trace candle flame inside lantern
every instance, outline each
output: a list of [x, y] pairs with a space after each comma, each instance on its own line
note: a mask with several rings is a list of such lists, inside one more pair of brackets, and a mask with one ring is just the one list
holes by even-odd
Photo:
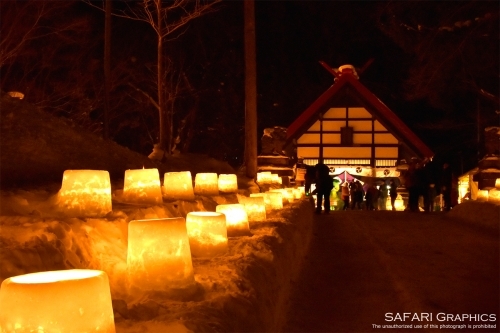
[[128, 227], [128, 248], [127, 263], [131, 293], [142, 292], [168, 291], [175, 289], [188, 287], [194, 284], [194, 275], [185, 219], [181, 217], [171, 218], [139, 220], [130, 221]]
[[194, 193], [200, 195], [218, 195], [219, 193], [218, 177], [217, 173], [197, 173], [195, 177], [195, 182]]
[[247, 214], [249, 222], [260, 221], [264, 221], [266, 218], [266, 208], [264, 200], [264, 197], [247, 197], [242, 196], [238, 197], [239, 203], [243, 205]]
[[220, 192], [229, 193], [234, 193], [238, 191], [237, 178], [236, 174], [220, 174], [218, 180], [218, 187]]
[[66, 170], [63, 175], [62, 185], [57, 196], [57, 204], [67, 215], [74, 216], [95, 217], [104, 216], [112, 210], [111, 188], [109, 175], [108, 171], [96, 170]]
[[226, 221], [226, 217], [225, 214], [216, 212], [189, 212], [186, 217], [186, 226], [190, 244], [191, 254], [195, 257], [213, 257], [224, 254], [227, 250], [228, 245]]
[[495, 188], [500, 190], [500, 178], [496, 178], [495, 183]]
[[169, 172], [164, 174], [164, 180], [163, 191], [165, 199], [194, 200], [194, 192], [193, 188], [191, 172], [189, 171], [183, 171], [179, 172]]
[[160, 179], [158, 169], [155, 168], [151, 169], [146, 169], [129, 170], [125, 171], [123, 195], [124, 201], [130, 202], [155, 205], [160, 204], [163, 202], [161, 190]]
[[104, 271], [79, 269], [40, 272], [11, 277], [3, 281], [0, 291], [0, 332], [86, 332], [115, 333], [114, 319], [108, 278]]
[[216, 206], [216, 212], [224, 213], [226, 217], [226, 224], [228, 236], [237, 236], [242, 235], [249, 234], [249, 228], [248, 217], [243, 205], [239, 204], [222, 204]]

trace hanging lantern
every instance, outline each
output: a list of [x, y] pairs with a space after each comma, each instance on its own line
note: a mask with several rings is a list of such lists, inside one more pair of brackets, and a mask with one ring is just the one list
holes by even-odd
[[495, 188], [500, 190], [500, 178], [497, 178], [495, 181]]
[[218, 188], [220, 192], [227, 193], [234, 193], [238, 191], [237, 178], [236, 174], [220, 174], [218, 180]]
[[499, 204], [500, 202], [500, 189], [495, 188], [488, 190], [488, 202], [493, 202], [491, 203]]
[[112, 211], [112, 204], [110, 178], [108, 171], [94, 170], [66, 170], [63, 175], [62, 185], [57, 196], [57, 204], [64, 213], [71, 216], [90, 217], [101, 217]]
[[247, 214], [249, 222], [260, 221], [264, 221], [266, 218], [266, 206], [264, 201], [264, 197], [249, 197], [240, 196], [238, 199], [239, 203], [243, 205]]
[[5, 279], [2, 283], [0, 291], [0, 332], [80, 332], [115, 333], [115, 328], [111, 297], [108, 278], [105, 272], [97, 270], [73, 269], [72, 270], [50, 271], [34, 273], [16, 276]]
[[223, 254], [227, 251], [228, 243], [226, 221], [226, 217], [223, 213], [215, 212], [189, 212], [186, 217], [186, 225], [192, 257], [215, 257]]
[[272, 182], [272, 175], [270, 171], [266, 171], [262, 172], [258, 172], [257, 175], [257, 182], [259, 185], [266, 184], [271, 184]]
[[163, 188], [163, 192], [164, 198], [171, 200], [194, 200], [194, 194], [191, 173], [190, 171], [182, 171], [180, 172], [169, 172], [164, 174]]
[[126, 170], [125, 172], [123, 194], [123, 200], [127, 202], [154, 205], [158, 205], [163, 203], [160, 180], [158, 169], [155, 168], [151, 169], [142, 169]]
[[214, 195], [218, 195], [219, 193], [218, 177], [217, 173], [197, 173], [195, 177], [194, 193], [198, 195], [205, 195], [209, 196]]
[[477, 201], [481, 201], [485, 202], [488, 201], [489, 191], [490, 190], [478, 190], [477, 195]]
[[169, 218], [130, 221], [128, 227], [128, 248], [127, 263], [130, 287], [132, 294], [136, 291], [146, 292], [157, 291], [166, 291], [188, 287], [194, 284], [194, 275], [188, 236], [185, 219], [181, 217]]
[[236, 236], [247, 235], [250, 233], [249, 228], [248, 217], [243, 205], [241, 204], [222, 204], [216, 206], [216, 211], [225, 214], [226, 218], [226, 224], [228, 236]]

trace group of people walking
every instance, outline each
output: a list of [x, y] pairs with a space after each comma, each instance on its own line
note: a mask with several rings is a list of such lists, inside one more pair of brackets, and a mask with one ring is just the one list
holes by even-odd
[[367, 183], [365, 187], [357, 180], [351, 180], [351, 182], [344, 181], [341, 187], [341, 196], [344, 203], [343, 210], [351, 209], [352, 210], [358, 209], [375, 210], [387, 210], [387, 200], [390, 196], [391, 206], [392, 210], [396, 210], [395, 201], [398, 195], [397, 186], [393, 180], [390, 180], [389, 184], [384, 183], [378, 187], [373, 183]]
[[[449, 163], [444, 164], [442, 170], [436, 170], [435, 165], [430, 162], [425, 164], [412, 161], [403, 177], [404, 185], [408, 192], [408, 202], [406, 210], [413, 211], [419, 211], [419, 200], [423, 196], [423, 209], [427, 212], [433, 211], [435, 199], [439, 194], [443, 195], [444, 210], [450, 210], [452, 206], [451, 194], [453, 178]], [[398, 196], [398, 183], [392, 179], [377, 183], [368, 180], [363, 186], [359, 180], [353, 179], [341, 184], [339, 194], [343, 202], [343, 210], [385, 210], [389, 209], [396, 210], [396, 200]], [[311, 183], [315, 183], [316, 189], [311, 193], [317, 196], [315, 211], [318, 215], [324, 209], [325, 214], [330, 213], [330, 195], [334, 187], [329, 168], [324, 164], [320, 163], [309, 170], [309, 175], [306, 174], [306, 194], [310, 191]], [[390, 207], [387, 207], [388, 198], [390, 198]]]

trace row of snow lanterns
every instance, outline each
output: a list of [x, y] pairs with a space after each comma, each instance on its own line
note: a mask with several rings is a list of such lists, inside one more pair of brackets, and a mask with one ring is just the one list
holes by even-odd
[[[183, 217], [129, 221], [127, 266], [131, 292], [159, 292], [194, 285], [192, 257], [214, 257], [226, 253], [228, 244], [228, 235], [241, 235], [249, 232], [249, 221], [261, 221], [266, 219], [266, 211], [282, 208], [284, 199], [290, 201], [303, 195], [303, 188], [298, 190], [283, 189], [260, 193], [247, 197], [239, 196], [239, 204], [216, 205], [216, 212], [189, 212], [184, 220]], [[86, 269], [76, 269], [33, 273], [9, 278], [3, 281], [0, 291], [0, 327], [2, 331], [48, 331], [69, 332], [76, 331], [115, 332], [114, 321], [108, 277], [104, 271]], [[91, 215], [105, 214], [111, 210], [111, 189], [108, 171], [82, 170], [66, 170], [58, 200], [72, 213], [91, 209]], [[124, 191], [124, 197], [131, 201], [157, 203], [158, 171], [153, 169], [129, 170], [143, 172], [126, 172]], [[195, 192], [206, 195], [237, 191], [237, 175], [198, 174], [195, 181]], [[169, 185], [165, 193], [177, 192], [180, 197], [189, 191], [190, 173], [165, 173]], [[217, 192], [214, 184], [217, 178]], [[99, 206], [99, 200], [106, 202]]]
[[[232, 193], [237, 192], [237, 176], [234, 174], [198, 173], [195, 178], [195, 185], [193, 189], [191, 173], [189, 171], [175, 172], [168, 172], [164, 174], [164, 185], [161, 187], [158, 169], [125, 170], [123, 194], [123, 201], [142, 204], [162, 204], [164, 198], [168, 200], [194, 200], [195, 194], [202, 195], [217, 195], [221, 193]], [[58, 205], [67, 215], [93, 217], [104, 216], [112, 210], [112, 198], [109, 172], [100, 170], [66, 170], [63, 175], [62, 186], [58, 194]]]
[[497, 203], [495, 204], [500, 204], [500, 178], [495, 179], [495, 187], [493, 188], [478, 190], [477, 196], [477, 200], [479, 201]]

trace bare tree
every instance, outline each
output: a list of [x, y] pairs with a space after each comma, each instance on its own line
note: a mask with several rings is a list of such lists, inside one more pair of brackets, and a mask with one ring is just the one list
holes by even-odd
[[[208, 12], [213, 6], [222, 0], [174, 0], [170, 1], [158, 0], [143, 0], [136, 2], [122, 2], [123, 8], [114, 12], [113, 15], [148, 23], [153, 29], [157, 36], [157, 94], [156, 98], [158, 107], [159, 121], [159, 135], [158, 142], [149, 158], [156, 159], [161, 159], [165, 154], [169, 156], [172, 152], [173, 143], [173, 111], [168, 109], [167, 74], [165, 68], [166, 41], [177, 38], [182, 33], [188, 22]], [[94, 4], [89, 1], [85, 1], [92, 5]]]
[[257, 171], [257, 103], [256, 70], [255, 30], [255, 7], [254, 0], [246, 0], [244, 3], [244, 18], [245, 22], [244, 26], [245, 44], [245, 155], [246, 173], [249, 178], [255, 178]]

